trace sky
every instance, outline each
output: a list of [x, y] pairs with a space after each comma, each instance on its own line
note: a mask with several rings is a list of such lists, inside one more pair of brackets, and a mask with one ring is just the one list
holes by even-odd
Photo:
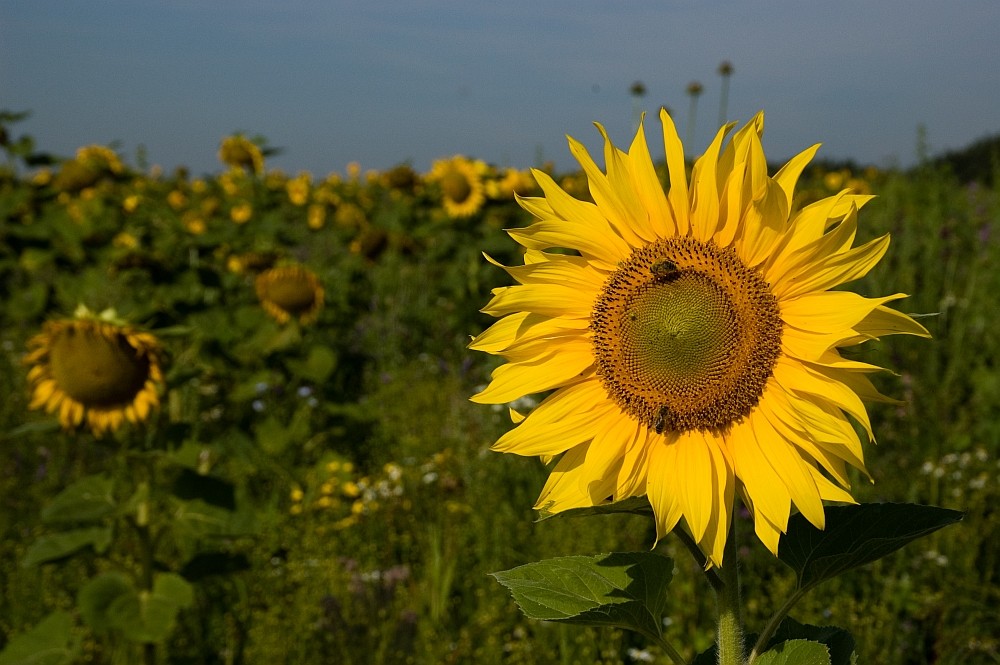
[[[12, 133], [33, 135], [39, 149], [68, 157], [82, 144], [114, 145], [129, 164], [137, 165], [140, 149], [148, 162], [169, 169], [185, 164], [193, 173], [218, 173], [217, 149], [221, 138], [236, 131], [262, 136], [282, 152], [268, 161], [270, 167], [322, 176], [358, 161], [364, 169], [386, 169], [405, 161], [424, 173], [435, 159], [460, 153], [501, 166], [529, 167], [550, 160], [560, 171], [575, 168], [564, 137], [573, 135], [599, 155], [601, 143], [594, 121], [602, 123], [619, 146], [631, 142], [637, 109], [648, 111], [645, 125], [654, 157], [662, 156], [657, 112], [661, 105], [671, 109], [690, 157], [702, 153], [718, 128], [722, 79], [716, 71], [723, 60], [733, 63], [726, 118], [743, 123], [763, 108], [767, 120], [763, 148], [771, 161], [782, 161], [818, 142], [821, 157], [885, 166], [913, 164], [921, 126], [932, 154], [957, 148], [1000, 131], [1000, 2], [993, 0], [841, 0], [837, 2], [682, 0], [409, 0], [0, 0], [0, 109], [32, 112]], [[704, 85], [693, 118], [686, 89], [691, 80]], [[638, 105], [628, 91], [636, 80], [647, 88]]]

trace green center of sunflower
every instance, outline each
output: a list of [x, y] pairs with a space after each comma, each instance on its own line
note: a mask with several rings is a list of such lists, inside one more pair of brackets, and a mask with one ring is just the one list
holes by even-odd
[[266, 288], [267, 299], [283, 310], [291, 314], [300, 314], [308, 311], [314, 304], [316, 297], [316, 292], [314, 284], [304, 276], [295, 273], [278, 274], [268, 281]]
[[67, 328], [56, 335], [51, 344], [49, 359], [52, 376], [58, 386], [66, 395], [87, 407], [114, 407], [130, 403], [143, 388], [149, 374], [150, 360], [130, 345], [124, 335], [119, 333], [108, 333], [95, 327], [76, 326]]
[[689, 238], [667, 238], [637, 249], [609, 278], [595, 304], [591, 324], [597, 368], [609, 396], [626, 412], [655, 431], [720, 430], [748, 415], [759, 400], [780, 351], [781, 321], [777, 300], [759, 273], [746, 267], [732, 249], [724, 249]]
[[457, 203], [463, 203], [472, 193], [472, 186], [468, 179], [464, 174], [452, 171], [441, 178], [441, 185], [442, 191], [447, 198]]

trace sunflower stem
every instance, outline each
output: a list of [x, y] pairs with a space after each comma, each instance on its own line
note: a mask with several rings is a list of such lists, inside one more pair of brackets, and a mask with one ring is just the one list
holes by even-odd
[[717, 629], [718, 665], [745, 665], [744, 653], [739, 574], [739, 562], [737, 558], [736, 520], [732, 519], [723, 557], [724, 564], [718, 568], [721, 588], [716, 591], [718, 614]]

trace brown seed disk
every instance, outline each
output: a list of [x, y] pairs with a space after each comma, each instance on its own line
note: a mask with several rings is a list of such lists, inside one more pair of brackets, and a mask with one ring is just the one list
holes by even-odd
[[732, 249], [686, 237], [661, 239], [638, 249], [607, 279], [592, 312], [591, 325], [597, 370], [609, 395], [623, 410], [655, 431], [722, 430], [749, 414], [758, 402], [780, 352], [782, 325], [777, 300], [759, 272], [747, 268]]

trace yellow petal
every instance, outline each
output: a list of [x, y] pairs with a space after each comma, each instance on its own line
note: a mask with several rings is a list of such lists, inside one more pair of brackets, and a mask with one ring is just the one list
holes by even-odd
[[554, 317], [589, 318], [593, 304], [593, 293], [581, 293], [579, 289], [559, 284], [526, 284], [493, 289], [494, 296], [482, 311], [493, 316], [498, 317], [519, 312], [529, 312]]
[[677, 227], [658, 176], [655, 171], [646, 140], [641, 122], [629, 151], [633, 183], [642, 206], [647, 212], [650, 228], [654, 235], [665, 237], [677, 235]]
[[670, 183], [667, 198], [671, 208], [677, 229], [677, 233], [682, 236], [687, 234], [690, 227], [689, 216], [689, 203], [684, 148], [681, 142], [671, 117], [665, 109], [661, 108], [660, 113], [660, 119], [663, 126], [664, 147]]
[[722, 143], [734, 124], [728, 124], [720, 129], [707, 150], [695, 163], [692, 171], [691, 190], [691, 231], [694, 238], [707, 242], [716, 232], [720, 223], [719, 207], [720, 186], [717, 180], [718, 159]]
[[491, 382], [486, 389], [470, 398], [474, 402], [488, 404], [501, 404], [513, 401], [520, 397], [545, 391], [559, 387], [580, 377], [594, 362], [589, 340], [582, 340], [582, 343], [571, 344], [563, 343], [545, 355], [531, 360], [508, 363], [493, 370]]

